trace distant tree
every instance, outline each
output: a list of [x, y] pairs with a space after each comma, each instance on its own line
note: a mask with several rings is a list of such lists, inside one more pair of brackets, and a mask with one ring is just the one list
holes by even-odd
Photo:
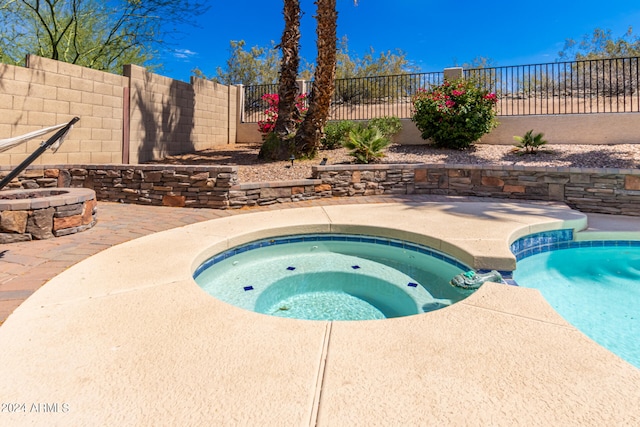
[[[251, 85], [272, 84], [278, 82], [278, 63], [280, 59], [277, 47], [273, 41], [269, 47], [252, 46], [249, 50], [245, 50], [246, 42], [243, 40], [235, 41], [231, 40], [229, 50], [230, 54], [225, 67], [217, 67], [216, 72], [216, 76], [210, 77], [210, 79], [226, 85], [235, 84]], [[197, 69], [193, 71], [196, 76], [205, 77], [201, 71]]]
[[406, 53], [399, 49], [394, 51], [380, 52], [377, 56], [373, 46], [362, 58], [349, 52], [347, 36], [343, 36], [338, 43], [338, 49], [336, 57], [336, 79], [359, 77], [385, 76], [409, 73], [416, 73], [420, 71], [419, 67], [411, 63], [406, 57]]
[[[240, 84], [249, 85], [272, 84], [278, 81], [282, 42], [278, 45], [272, 42], [269, 47], [254, 46], [247, 50], [245, 40], [230, 41], [229, 57], [224, 68], [217, 67], [216, 76], [208, 76], [201, 70], [197, 68], [191, 71], [196, 77], [210, 79], [225, 84]], [[376, 53], [373, 46], [368, 53], [361, 57], [349, 51], [347, 36], [343, 36], [339, 41], [336, 56], [336, 78], [367, 77], [420, 72], [420, 69], [407, 58], [406, 53], [399, 49], [392, 51]], [[311, 80], [315, 69], [315, 64], [309, 62], [304, 58], [298, 57], [298, 64], [297, 79], [304, 80]]]
[[640, 36], [634, 36], [632, 27], [630, 26], [625, 33], [617, 39], [613, 38], [611, 30], [605, 29], [595, 28], [592, 34], [585, 34], [580, 42], [571, 39], [566, 39], [563, 50], [558, 53], [559, 60], [581, 60], [631, 57], [640, 56]]
[[496, 66], [495, 62], [492, 58], [488, 57], [480, 56], [476, 56], [469, 62], [465, 62], [460, 66], [464, 69], [480, 69], [491, 68]]
[[170, 1], [166, 0], [115, 0], [107, 2], [96, 0], [1, 0], [0, 5], [0, 58], [3, 62], [17, 64], [23, 61], [26, 54], [33, 54], [100, 70], [121, 73], [124, 64], [154, 65], [159, 48], [168, 46], [168, 40], [176, 31], [177, 24], [190, 24], [195, 16], [207, 9], [205, 2], [197, 0]]
[[603, 59], [616, 59], [608, 66], [591, 65], [589, 61], [572, 64], [570, 73], [565, 76], [561, 86], [577, 93], [582, 92], [587, 93], [591, 96], [614, 96], [626, 93], [631, 94], [638, 90], [636, 80], [632, 77], [638, 74], [638, 61], [631, 59], [622, 59], [640, 56], [640, 36], [634, 36], [631, 25], [624, 34], [618, 38], [613, 37], [611, 30], [595, 29], [592, 34], [586, 34], [580, 42], [567, 38], [563, 50], [558, 53], [559, 59], [563, 61], [583, 61]]

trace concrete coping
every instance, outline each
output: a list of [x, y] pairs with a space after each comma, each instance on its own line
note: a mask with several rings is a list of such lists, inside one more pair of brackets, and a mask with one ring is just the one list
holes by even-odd
[[480, 170], [528, 171], [533, 172], [570, 173], [600, 173], [611, 174], [634, 175], [640, 175], [640, 169], [595, 168], [559, 167], [535, 167], [519, 165], [498, 165], [476, 164], [439, 164], [417, 163], [398, 164], [386, 163], [380, 163], [376, 164], [351, 164], [329, 165], [316, 165], [312, 166], [312, 170], [317, 172], [358, 170], [363, 171], [372, 171], [394, 169], [405, 169], [409, 170], [422, 169], [457, 169]]
[[[43, 189], [15, 190], [0, 191], [0, 211], [8, 210], [9, 211], [37, 209], [82, 203], [96, 198], [95, 191], [91, 189], [83, 188], [41, 188]], [[32, 195], [27, 198], [19, 198], [27, 194]]]
[[[198, 172], [211, 171], [222, 173], [229, 173], [238, 171], [238, 166], [214, 165], [182, 165], [162, 164], [157, 163], [153, 164], [76, 164], [54, 165], [34, 165], [26, 168], [25, 171], [43, 171], [49, 169], [66, 169], [109, 170], [138, 170], [147, 171], [163, 169], [170, 170], [185, 170], [191, 172], [200, 171]], [[15, 166], [0, 165], [0, 171], [11, 171]]]
[[280, 181], [263, 182], [253, 183], [237, 184], [232, 186], [230, 190], [250, 190], [264, 188], [277, 188], [292, 187], [301, 186], [318, 185], [322, 184], [322, 179], [304, 179], [302, 180]]

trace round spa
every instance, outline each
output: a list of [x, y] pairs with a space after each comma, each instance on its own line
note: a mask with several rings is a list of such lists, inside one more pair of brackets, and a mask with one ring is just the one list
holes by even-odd
[[473, 291], [455, 287], [450, 284], [451, 277], [470, 269], [457, 260], [430, 248], [413, 243], [387, 238], [359, 235], [331, 234], [310, 234], [279, 237], [256, 241], [228, 250], [209, 259], [195, 270], [194, 279], [202, 289], [220, 300], [245, 309], [273, 316], [312, 320], [371, 320], [414, 315], [446, 307], [469, 296]]

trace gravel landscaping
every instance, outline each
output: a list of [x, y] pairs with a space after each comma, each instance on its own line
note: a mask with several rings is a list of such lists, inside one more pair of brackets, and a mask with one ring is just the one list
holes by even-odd
[[[426, 145], [414, 146], [405, 146], [395, 144], [386, 149], [386, 156], [378, 163], [472, 164], [501, 165], [515, 165], [537, 167], [564, 167], [636, 169], [640, 167], [640, 144], [600, 145], [550, 145], [547, 150], [531, 155], [516, 154], [512, 145], [478, 145], [467, 151], [441, 149]], [[318, 164], [326, 157], [326, 164], [348, 164], [353, 162], [346, 149], [321, 150], [317, 158], [312, 160], [295, 160], [292, 167], [290, 162], [262, 162], [257, 157], [260, 146], [238, 144], [234, 146], [224, 146], [189, 154], [169, 156], [162, 160], [152, 163], [175, 164], [197, 164], [238, 165], [240, 182], [261, 182], [305, 179], [311, 177], [311, 167]]]

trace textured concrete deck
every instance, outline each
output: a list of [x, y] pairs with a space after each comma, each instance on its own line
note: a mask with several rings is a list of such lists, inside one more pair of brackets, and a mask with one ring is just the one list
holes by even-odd
[[[640, 421], [640, 371], [588, 339], [557, 315], [535, 290], [488, 283], [468, 299], [445, 309], [416, 316], [379, 321], [353, 322], [322, 322], [281, 319], [241, 310], [208, 296], [190, 279], [194, 268], [211, 254], [240, 243], [285, 232], [321, 231], [368, 232], [426, 243], [476, 266], [511, 265], [508, 242], [531, 232], [569, 227], [582, 230], [587, 217], [562, 206], [497, 202], [462, 202], [447, 198], [370, 199], [366, 205], [332, 205], [329, 201], [247, 212], [199, 211], [99, 204], [99, 224], [90, 231], [59, 239], [6, 246], [3, 250], [0, 295], [8, 284], [20, 291], [20, 282], [36, 285], [62, 271], [19, 306], [0, 328], [0, 403], [24, 404], [25, 412], [0, 412], [0, 425], [363, 425], [637, 425]], [[30, 265], [39, 272], [25, 282], [19, 267]], [[630, 219], [618, 232], [640, 230], [639, 220]], [[607, 218], [599, 218], [597, 232], [607, 231]]]

